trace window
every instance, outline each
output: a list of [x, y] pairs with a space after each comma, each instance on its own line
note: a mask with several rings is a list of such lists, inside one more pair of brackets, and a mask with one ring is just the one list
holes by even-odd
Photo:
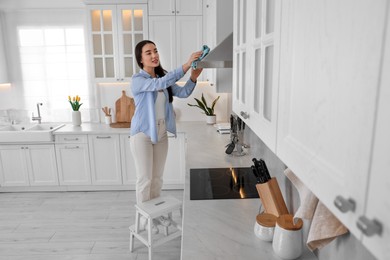
[[67, 100], [69, 96], [79, 95], [83, 104], [80, 110], [83, 114], [83, 121], [91, 121], [88, 111], [90, 107], [91, 94], [88, 80], [87, 59], [85, 44], [84, 29], [82, 26], [21, 26], [17, 28], [18, 41], [18, 45], [20, 56], [20, 64], [22, 76], [23, 94], [25, 106], [32, 109], [36, 107], [36, 103], [43, 102], [41, 113], [44, 121], [70, 121], [71, 108]]

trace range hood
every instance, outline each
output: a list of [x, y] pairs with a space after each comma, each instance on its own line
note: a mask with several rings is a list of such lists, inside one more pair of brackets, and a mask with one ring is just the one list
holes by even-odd
[[202, 61], [198, 62], [197, 67], [204, 68], [232, 68], [233, 66], [233, 33], [231, 33], [218, 45], [213, 49], [210, 52]]

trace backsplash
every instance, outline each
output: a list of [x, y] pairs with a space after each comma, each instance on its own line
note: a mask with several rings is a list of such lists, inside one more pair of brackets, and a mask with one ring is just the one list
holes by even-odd
[[[287, 205], [289, 212], [296, 212], [300, 204], [298, 192], [287, 177], [283, 174], [286, 166], [262, 141], [249, 127], [247, 127], [244, 136], [244, 142], [250, 145], [251, 152], [255, 155], [256, 158], [263, 158], [267, 164], [269, 170], [272, 177], [276, 177], [277, 178]], [[315, 251], [315, 254], [319, 260], [343, 260], [347, 259], [366, 260], [375, 260], [376, 258], [351, 234], [347, 233], [347, 234], [336, 239], [322, 249]], [[308, 227], [304, 228], [304, 232], [307, 231]]]

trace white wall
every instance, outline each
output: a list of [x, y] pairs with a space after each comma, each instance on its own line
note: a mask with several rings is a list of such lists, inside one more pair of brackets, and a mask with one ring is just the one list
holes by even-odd
[[[188, 106], [187, 103], [195, 104], [196, 102], [193, 98], [200, 98], [203, 92], [207, 101], [213, 101], [216, 97], [221, 96], [215, 107], [215, 111], [217, 115], [217, 121], [222, 122], [227, 122], [230, 114], [229, 111], [230, 94], [222, 93], [216, 93], [216, 86], [211, 86], [207, 83], [199, 82], [194, 91], [190, 97], [184, 99], [180, 98], [174, 97], [173, 105], [176, 113], [176, 117], [177, 121], [206, 121], [205, 117], [201, 110], [197, 108]], [[112, 110], [112, 115], [115, 115], [115, 103], [121, 96], [124, 89], [127, 95], [128, 96], [132, 97], [130, 85], [126, 84], [100, 84], [96, 86], [98, 91], [98, 98], [100, 106], [101, 107], [109, 106]], [[101, 116], [103, 116], [103, 112], [101, 112]], [[113, 118], [114, 122], [115, 118]]]

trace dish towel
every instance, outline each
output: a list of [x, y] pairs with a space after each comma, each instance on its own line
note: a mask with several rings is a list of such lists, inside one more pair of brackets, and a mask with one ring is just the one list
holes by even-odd
[[194, 69], [196, 69], [199, 61], [200, 61], [205, 58], [208, 54], [210, 50], [210, 49], [207, 45], [203, 45], [202, 48], [202, 55], [196, 60], [192, 62], [191, 67]]
[[297, 189], [300, 197], [300, 206], [294, 216], [294, 219], [301, 218], [307, 220], [311, 220], [311, 224], [308, 232], [307, 245], [310, 250], [321, 249], [336, 238], [348, 232], [348, 230], [323, 204], [299, 179], [288, 167], [284, 172], [287, 177]]

